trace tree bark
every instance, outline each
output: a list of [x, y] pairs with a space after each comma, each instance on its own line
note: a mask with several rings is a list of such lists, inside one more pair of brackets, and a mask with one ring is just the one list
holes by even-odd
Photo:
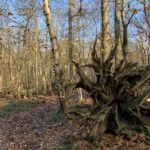
[[2, 85], [3, 81], [3, 76], [2, 71], [3, 73], [3, 66], [2, 68], [3, 64], [3, 42], [1, 38], [0, 41], [0, 94], [2, 91], [3, 83]]
[[53, 67], [54, 67], [55, 80], [55, 84], [56, 84], [59, 95], [60, 107], [60, 111], [65, 111], [65, 104], [64, 99], [65, 99], [61, 83], [61, 78], [62, 74], [61, 73], [62, 71], [60, 69], [59, 59], [58, 52], [58, 48], [56, 34], [53, 27], [52, 20], [51, 11], [49, 5], [49, 0], [44, 0], [44, 8], [43, 6], [44, 13], [46, 20], [46, 22], [48, 29], [50, 37], [50, 39], [52, 46], [53, 61], [54, 65]]
[[122, 5], [121, 14], [123, 29], [123, 39], [122, 48], [124, 57], [125, 63], [127, 63], [127, 59], [128, 47], [128, 24], [126, 22], [126, 14], [127, 16], [126, 11], [126, 0], [122, 0]]
[[121, 43], [120, 34], [121, 36], [120, 29], [120, 0], [115, 0], [115, 21], [114, 19], [115, 25], [115, 46], [116, 50], [115, 61], [115, 66], [119, 65], [120, 61], [122, 57], [121, 49], [121, 45], [120, 41]]
[[35, 30], [35, 44], [34, 48], [35, 52], [35, 75], [36, 89], [36, 94], [38, 98], [39, 90], [39, 79], [38, 66], [39, 66], [38, 59], [38, 22], [36, 14], [37, 16], [36, 12], [37, 14], [37, 2], [38, 1], [34, 0], [34, 12], [35, 12], [34, 16]]
[[107, 0], [101, 0], [101, 4], [102, 10], [101, 8], [102, 23], [102, 49], [103, 53], [102, 56], [103, 62], [107, 59], [109, 55], [111, 50], [111, 46], [109, 45], [111, 45], [110, 40], [110, 30], [109, 15], [109, 1]]
[[73, 0], [68, 0], [68, 25], [69, 29], [68, 34], [68, 40], [69, 54], [69, 64], [70, 78], [72, 78], [73, 74], [73, 66], [72, 62], [73, 58], [73, 17], [72, 12], [73, 4]]

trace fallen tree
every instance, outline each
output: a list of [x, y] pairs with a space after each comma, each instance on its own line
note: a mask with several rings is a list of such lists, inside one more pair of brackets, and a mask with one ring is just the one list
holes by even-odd
[[[125, 64], [123, 59], [120, 64], [113, 69], [113, 60], [115, 55], [116, 49], [114, 48], [111, 52], [108, 58], [105, 62], [101, 62], [96, 53], [96, 49], [97, 37], [96, 37], [92, 52], [91, 54], [92, 58], [92, 64], [88, 64], [84, 66], [82, 66], [78, 63], [74, 61], [73, 62], [76, 67], [80, 80], [79, 82], [74, 84], [70, 89], [69, 93], [76, 88], [81, 88], [87, 91], [92, 98], [94, 104], [93, 108], [73, 107], [67, 111], [67, 116], [71, 119], [79, 120], [81, 124], [82, 128], [81, 133], [84, 131], [84, 138], [90, 139], [92, 141], [98, 140], [102, 137], [103, 133], [108, 131], [115, 134], [121, 134], [127, 130], [132, 130], [144, 132], [146, 135], [150, 136], [150, 119], [148, 119], [150, 115], [150, 105], [146, 104], [146, 100], [150, 95], [150, 67], [141, 68], [137, 67], [137, 64], [133, 64], [131, 63]], [[83, 70], [84, 67], [93, 68], [96, 78], [96, 82], [90, 80]]]

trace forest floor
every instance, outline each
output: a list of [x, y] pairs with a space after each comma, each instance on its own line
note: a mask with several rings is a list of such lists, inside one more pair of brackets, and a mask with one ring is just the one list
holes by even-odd
[[73, 133], [77, 132], [77, 127], [69, 123], [65, 117], [61, 114], [57, 115], [58, 106], [58, 102], [56, 97], [46, 97], [41, 101], [35, 101], [31, 103], [28, 100], [28, 103], [24, 102], [23, 104], [17, 101], [17, 103], [11, 103], [11, 107], [8, 107], [8, 103], [10, 106], [10, 100], [5, 106], [4, 100], [0, 100], [0, 150], [150, 150], [150, 145], [148, 145], [144, 138], [143, 134], [137, 134], [129, 140], [122, 137], [110, 135], [109, 133], [104, 135], [99, 148], [92, 147], [88, 142], [82, 141], [72, 142], [72, 137]]

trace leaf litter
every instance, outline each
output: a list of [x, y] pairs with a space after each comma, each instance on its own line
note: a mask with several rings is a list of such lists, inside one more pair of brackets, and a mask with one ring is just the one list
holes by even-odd
[[124, 138], [120, 136], [116, 136], [108, 134], [104, 135], [98, 147], [95, 147], [91, 144], [83, 140], [73, 141], [73, 137], [74, 133], [78, 130], [77, 126], [73, 125], [68, 122], [66, 117], [62, 115], [57, 116], [58, 106], [59, 108], [57, 97], [50, 97], [45, 100], [41, 103], [33, 107], [21, 112], [13, 113], [8, 117], [4, 118], [0, 118], [0, 150], [150, 150], [150, 145], [147, 144], [142, 134], [137, 134], [129, 140]]

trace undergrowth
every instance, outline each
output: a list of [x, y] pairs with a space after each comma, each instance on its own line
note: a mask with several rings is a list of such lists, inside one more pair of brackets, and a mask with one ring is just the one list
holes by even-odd
[[19, 101], [4, 101], [0, 103], [0, 118], [7, 117], [13, 113], [14, 113], [26, 110], [39, 104], [40, 103], [42, 102], [39, 100], [21, 100]]

